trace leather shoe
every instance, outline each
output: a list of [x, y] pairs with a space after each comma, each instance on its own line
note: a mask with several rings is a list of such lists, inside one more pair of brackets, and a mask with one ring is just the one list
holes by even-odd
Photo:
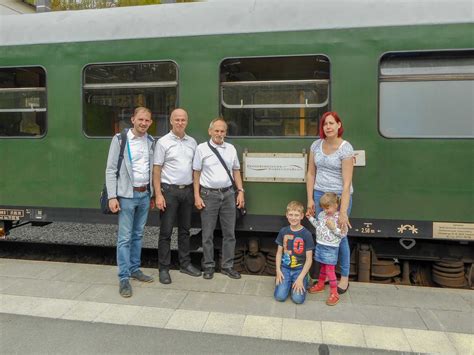
[[236, 279], [240, 279], [241, 277], [240, 273], [231, 268], [222, 268], [221, 271], [222, 274], [226, 275], [231, 278]]
[[159, 273], [159, 282], [163, 284], [169, 284], [172, 282], [171, 279], [170, 275], [168, 270], [160, 270]]
[[201, 271], [195, 267], [191, 264], [188, 265], [188, 266], [184, 268], [180, 268], [180, 272], [194, 277], [198, 277], [201, 276]]
[[146, 275], [140, 270], [138, 270], [130, 274], [130, 276], [131, 278], [139, 281], [148, 283], [154, 281], [153, 277]]
[[119, 292], [122, 297], [128, 298], [132, 296], [132, 288], [128, 279], [123, 279], [125, 280], [120, 280], [119, 287]]
[[343, 289], [338, 286], [337, 288], [338, 294], [344, 294], [349, 288], [350, 284], [348, 283], [347, 287], [344, 289]]
[[203, 278], [206, 279], [212, 279], [214, 274], [214, 269], [205, 269], [203, 273]]

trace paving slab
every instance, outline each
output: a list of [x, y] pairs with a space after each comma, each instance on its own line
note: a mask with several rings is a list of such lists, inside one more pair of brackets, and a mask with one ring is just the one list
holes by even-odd
[[456, 353], [456, 349], [450, 341], [446, 334], [442, 332], [424, 330], [408, 329], [402, 329], [405, 334], [411, 347], [413, 352], [428, 353], [453, 354]]
[[111, 304], [92, 321], [95, 322], [105, 323], [122, 324], [128, 324], [132, 319], [135, 316], [141, 311], [142, 307], [140, 306]]
[[282, 320], [283, 319], [279, 318], [260, 316], [248, 315], [245, 320], [242, 331], [242, 336], [247, 336], [261, 338], [277, 339], [281, 339], [282, 333]]
[[109, 307], [109, 304], [105, 303], [92, 302], [82, 301], [77, 301], [68, 311], [61, 316], [62, 319], [74, 320], [83, 321], [87, 321], [91, 322], [95, 319], [104, 311]]
[[103, 266], [87, 264], [76, 264], [77, 266], [73, 268], [69, 268], [58, 274], [53, 277], [53, 280], [59, 281], [70, 282], [89, 283], [112, 284], [118, 284], [117, 271], [116, 266], [112, 266], [106, 265]]
[[450, 341], [455, 348], [458, 354], [463, 354], [470, 355], [474, 354], [474, 335], [472, 334], [449, 333], [447, 336]]
[[412, 350], [407, 338], [405, 334], [402, 329], [390, 327], [386, 327], [374, 326], [363, 325], [362, 329], [367, 345], [369, 348], [390, 350], [399, 351], [411, 352]]
[[6, 295], [2, 294], [0, 297], [0, 313], [7, 313], [28, 315], [32, 313], [34, 309], [40, 305], [42, 299], [36, 297], [22, 296], [10, 295]]
[[0, 292], [1, 292], [5, 289], [18, 282], [19, 282], [17, 279], [3, 276], [0, 276]]
[[466, 333], [470, 334], [474, 334], [474, 312], [447, 311], [443, 310], [418, 310], [418, 312], [427, 326], [429, 330]]
[[25, 278], [48, 279], [64, 271], [69, 265], [65, 263], [53, 262], [48, 262], [25, 260], [4, 259], [0, 259], [0, 276], [6, 276], [14, 278]]
[[133, 325], [151, 327], [160, 328], [164, 328], [167, 323], [171, 317], [174, 311], [173, 309], [152, 307], [148, 307], [144, 306], [134, 315], [128, 323], [129, 325]]
[[382, 326], [404, 328], [423, 329], [427, 329], [426, 325], [420, 315], [415, 308], [390, 307], [386, 306], [372, 306], [368, 305], [358, 307], [358, 311], [366, 318], [364, 324]]
[[195, 310], [199, 310], [211, 312], [216, 312], [255, 315], [263, 315], [276, 317], [295, 318], [295, 304], [289, 301], [283, 303], [275, 301], [272, 297], [251, 296], [247, 295], [222, 294], [218, 293], [196, 292], [190, 291], [180, 306], [179, 309]]
[[201, 277], [193, 277], [175, 270], [170, 270], [170, 275], [173, 283], [166, 285], [159, 283], [157, 274], [155, 278], [155, 282], [144, 285], [143, 287], [159, 289], [169, 289], [202, 292], [228, 293], [231, 294], [241, 294], [246, 280], [243, 278], [239, 280], [234, 280], [218, 273], [214, 274], [214, 278], [210, 280], [205, 280]]
[[209, 316], [209, 312], [198, 311], [192, 310], [184, 310], [180, 309], [174, 311], [167, 323], [165, 327], [167, 329], [173, 329], [200, 332], [203, 328]]
[[204, 332], [219, 334], [234, 335], [241, 335], [244, 323], [246, 316], [241, 314], [235, 314], [215, 312], [210, 312], [207, 320], [202, 330]]
[[66, 299], [74, 299], [90, 287], [90, 283], [80, 283], [33, 279], [21, 278], [15, 283], [6, 288], [2, 292], [5, 294], [25, 296]]
[[34, 309], [32, 311], [29, 315], [36, 316], [52, 318], [59, 318], [71, 309], [77, 302], [77, 301], [61, 299], [54, 299], [46, 298], [41, 300], [40, 304]]
[[241, 294], [247, 295], [260, 296], [264, 296], [269, 297], [267, 296], [273, 295], [275, 287], [274, 279], [273, 277], [270, 283], [268, 280], [246, 280]]
[[175, 290], [158, 290], [142, 287], [142, 283], [132, 281], [133, 296], [129, 298], [125, 298], [121, 297], [118, 291], [118, 284], [114, 286], [110, 285], [91, 285], [87, 290], [77, 297], [77, 300], [108, 303], [147, 306], [176, 309], [185, 297], [188, 292]]
[[346, 297], [346, 295], [341, 295], [341, 299], [337, 305], [333, 307], [326, 305], [325, 303], [327, 295], [318, 294], [313, 296], [318, 296], [319, 300], [312, 297], [303, 304], [296, 307], [296, 317], [294, 318], [301, 319], [322, 321], [345, 322], [361, 324], [367, 324], [367, 318], [361, 311], [362, 306], [355, 307], [351, 304], [345, 303], [342, 296]]
[[323, 343], [322, 330], [322, 326], [320, 321], [313, 321], [297, 319], [291, 319], [283, 318], [282, 323], [282, 330], [281, 339], [285, 340], [320, 344]]
[[364, 335], [361, 325], [353, 324], [345, 324], [332, 322], [328, 322], [322, 321], [322, 331], [323, 341], [325, 344], [329, 344], [345, 346], [363, 347], [366, 348], [367, 346]]

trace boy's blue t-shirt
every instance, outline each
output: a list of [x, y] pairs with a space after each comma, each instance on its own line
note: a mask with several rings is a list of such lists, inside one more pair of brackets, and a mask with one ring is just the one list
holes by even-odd
[[281, 229], [275, 241], [278, 245], [283, 247], [282, 266], [289, 268], [301, 268], [304, 264], [306, 260], [306, 252], [314, 249], [314, 242], [311, 233], [304, 227], [297, 231], [292, 231], [289, 225]]

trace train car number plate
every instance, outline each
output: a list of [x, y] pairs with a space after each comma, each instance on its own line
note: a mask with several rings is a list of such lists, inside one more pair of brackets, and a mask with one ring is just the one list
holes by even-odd
[[25, 215], [25, 211], [24, 210], [14, 209], [0, 209], [0, 220], [12, 220], [14, 221], [22, 219]]
[[474, 240], [474, 223], [451, 223], [437, 222], [433, 222], [433, 238], [453, 239], [466, 240]]

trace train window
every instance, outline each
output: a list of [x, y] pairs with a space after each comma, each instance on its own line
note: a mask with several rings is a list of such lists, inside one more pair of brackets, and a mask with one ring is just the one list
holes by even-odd
[[321, 55], [307, 56], [263, 57], [257, 58], [236, 58], [224, 60], [220, 67], [220, 112], [229, 124], [228, 135], [237, 136], [312, 136], [317, 135], [318, 120], [323, 113], [328, 110], [329, 100], [329, 61], [327, 57]]
[[0, 137], [40, 137], [44, 135], [46, 131], [46, 115], [47, 111], [46, 98], [46, 74], [44, 69], [40, 67], [17, 67], [13, 68], [0, 68]]
[[380, 63], [379, 80], [379, 122], [381, 135], [391, 138], [474, 138], [474, 108], [472, 103], [474, 95], [474, 50], [462, 51], [403, 53], [391, 53], [383, 56]]
[[136, 63], [90, 65], [84, 69], [83, 97], [84, 103], [84, 132], [91, 137], [101, 137], [112, 136], [123, 128], [131, 126], [130, 118], [136, 106], [147, 106], [153, 113], [153, 124], [150, 128], [149, 133], [156, 136], [164, 135], [169, 131], [168, 122], [169, 113], [177, 106], [177, 95], [178, 75], [176, 63], [171, 62], [142, 62]]

